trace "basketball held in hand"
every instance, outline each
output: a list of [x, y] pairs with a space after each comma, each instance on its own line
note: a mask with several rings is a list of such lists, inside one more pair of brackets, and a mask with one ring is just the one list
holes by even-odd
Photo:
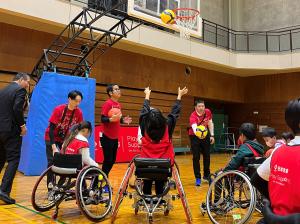
[[122, 111], [118, 108], [113, 108], [109, 110], [108, 115], [109, 118], [112, 118], [113, 116], [117, 118], [113, 120], [115, 121], [119, 121], [122, 115], [121, 112]]
[[196, 133], [195, 133], [198, 138], [203, 139], [207, 136], [208, 131], [206, 127], [202, 125], [198, 125], [200, 126], [197, 126], [196, 131]]

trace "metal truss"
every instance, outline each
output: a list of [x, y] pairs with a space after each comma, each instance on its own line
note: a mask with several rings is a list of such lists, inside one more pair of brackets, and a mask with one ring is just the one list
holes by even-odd
[[127, 0], [121, 0], [115, 5], [107, 9], [103, 6], [99, 5], [96, 9], [88, 8], [84, 8], [66, 27], [56, 38], [49, 47], [48, 49], [44, 49], [43, 54], [31, 73], [32, 78], [36, 81], [38, 81], [44, 71], [52, 71], [69, 75], [86, 77], [89, 75], [91, 68], [99, 58], [103, 54], [111, 47], [133, 30], [143, 23], [143, 21], [139, 19], [130, 16], [124, 12], [117, 9], [123, 6], [122, 5], [127, 4]]

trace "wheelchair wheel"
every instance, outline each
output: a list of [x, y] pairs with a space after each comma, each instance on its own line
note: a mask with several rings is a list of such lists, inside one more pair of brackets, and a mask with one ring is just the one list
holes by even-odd
[[188, 223], [191, 223], [192, 221], [192, 217], [190, 209], [188, 203], [186, 199], [186, 195], [184, 191], [182, 183], [180, 178], [179, 175], [178, 171], [176, 167], [173, 167], [173, 178], [174, 178], [176, 183], [176, 187], [178, 190], [179, 196], [181, 200], [185, 213]]
[[77, 178], [76, 183], [76, 198], [77, 204], [79, 208], [86, 217], [90, 220], [96, 222], [103, 220], [109, 213], [112, 207], [112, 190], [108, 179], [105, 174], [101, 169], [97, 167], [90, 166], [81, 170]]
[[52, 172], [51, 167], [48, 168], [48, 169], [43, 172], [39, 178], [34, 186], [32, 193], [31, 200], [33, 208], [38, 211], [42, 212], [47, 211], [54, 207], [57, 202], [63, 198], [63, 194], [60, 190], [58, 184], [58, 183], [60, 179], [62, 177]]
[[209, 187], [208, 192], [206, 198], [206, 206], [207, 212], [211, 221], [216, 224], [231, 223], [236, 223], [240, 224], [245, 223], [249, 220], [255, 208], [256, 198], [255, 189], [251, 184], [249, 179], [244, 173], [237, 171], [229, 171], [219, 174], [213, 181]]
[[135, 166], [134, 168], [133, 160], [132, 160], [121, 183], [118, 193], [117, 193], [113, 208], [112, 213], [111, 222], [114, 223], [117, 214], [119, 209], [120, 205], [121, 204], [123, 199], [126, 194], [126, 192], [129, 182], [129, 180], [133, 173]]

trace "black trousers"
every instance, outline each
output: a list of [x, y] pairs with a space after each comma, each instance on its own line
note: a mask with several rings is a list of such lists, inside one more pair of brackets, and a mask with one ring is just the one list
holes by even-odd
[[[46, 147], [47, 164], [47, 168], [53, 165], [53, 152], [52, 147], [49, 141], [45, 141]], [[60, 142], [55, 142], [55, 143], [60, 150], [62, 146], [62, 143]]]
[[[152, 182], [154, 181], [150, 180], [144, 180], [143, 183], [144, 184], [143, 187], [143, 193], [147, 195], [151, 195], [152, 193]], [[155, 183], [155, 189], [156, 195], [162, 194], [163, 192], [164, 187], [165, 183], [165, 181], [156, 180]]]
[[[53, 165], [53, 153], [52, 146], [49, 141], [45, 141], [46, 147], [47, 164], [47, 168]], [[49, 185], [49, 182], [53, 182], [52, 178], [53, 176], [52, 172], [48, 172], [47, 177], [47, 185]], [[55, 142], [55, 143], [60, 150], [62, 146], [62, 143], [60, 142]]]
[[210, 138], [209, 134], [205, 139], [200, 139], [196, 136], [194, 135], [190, 135], [191, 146], [191, 150], [193, 155], [193, 164], [194, 174], [195, 178], [201, 178], [200, 167], [200, 154], [204, 155], [203, 156], [204, 177], [207, 178], [209, 177], [210, 173]]
[[118, 145], [118, 139], [111, 139], [106, 136], [103, 133], [103, 135], [100, 139], [101, 144], [103, 151], [104, 159], [102, 167], [103, 172], [108, 176], [116, 160]]
[[11, 191], [14, 178], [19, 164], [21, 151], [22, 140], [22, 136], [20, 136], [20, 131], [18, 127], [14, 127], [12, 131], [8, 132], [0, 132], [0, 174], [7, 160], [8, 164], [5, 171], [5, 172], [2, 178], [2, 182], [0, 188], [1, 190], [9, 195]]

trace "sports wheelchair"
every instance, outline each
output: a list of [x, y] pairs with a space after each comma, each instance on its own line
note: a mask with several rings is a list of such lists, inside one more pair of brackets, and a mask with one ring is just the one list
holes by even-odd
[[[177, 165], [171, 166], [170, 159], [160, 159], [138, 158], [134, 158], [129, 165], [120, 187], [117, 195], [114, 204], [112, 212], [112, 223], [115, 221], [120, 205], [122, 201], [125, 196], [129, 196], [130, 199], [134, 199], [133, 207], [136, 215], [139, 211], [143, 211], [147, 212], [148, 223], [153, 223], [153, 213], [156, 211], [163, 211], [165, 216], [167, 216], [172, 208], [171, 200], [180, 199], [182, 203], [188, 223], [192, 223], [192, 218], [190, 210], [182, 184], [180, 179], [179, 172]], [[164, 186], [163, 193], [158, 195], [145, 195], [142, 189], [144, 180], [157, 181], [166, 181], [166, 184]], [[127, 190], [129, 184], [129, 180], [134, 172], [136, 176], [136, 180], [134, 186], [136, 192], [130, 193]], [[174, 195], [170, 195], [169, 191], [172, 186], [178, 190], [178, 194]], [[171, 177], [174, 179], [175, 183], [171, 181]]]
[[75, 200], [82, 213], [91, 221], [95, 222], [103, 220], [109, 213], [112, 207], [112, 190], [109, 182], [104, 172], [97, 167], [91, 166], [82, 167], [82, 155], [71, 155], [55, 153], [53, 162], [54, 164], [42, 173], [35, 185], [32, 192], [31, 202], [34, 209], [41, 212], [47, 211], [54, 207], [56, 208], [52, 218], [57, 219], [59, 206], [63, 201]]
[[219, 171], [212, 175], [212, 181], [209, 187], [206, 197], [206, 202], [201, 204], [200, 209], [203, 216], [207, 212], [210, 219], [213, 223], [236, 223], [240, 224], [245, 223], [250, 219], [255, 209], [260, 213], [262, 212], [263, 204], [263, 197], [251, 184], [249, 178], [264, 160], [264, 158], [246, 157], [243, 164], [244, 169], [243, 172], [236, 170], [221, 172]]

